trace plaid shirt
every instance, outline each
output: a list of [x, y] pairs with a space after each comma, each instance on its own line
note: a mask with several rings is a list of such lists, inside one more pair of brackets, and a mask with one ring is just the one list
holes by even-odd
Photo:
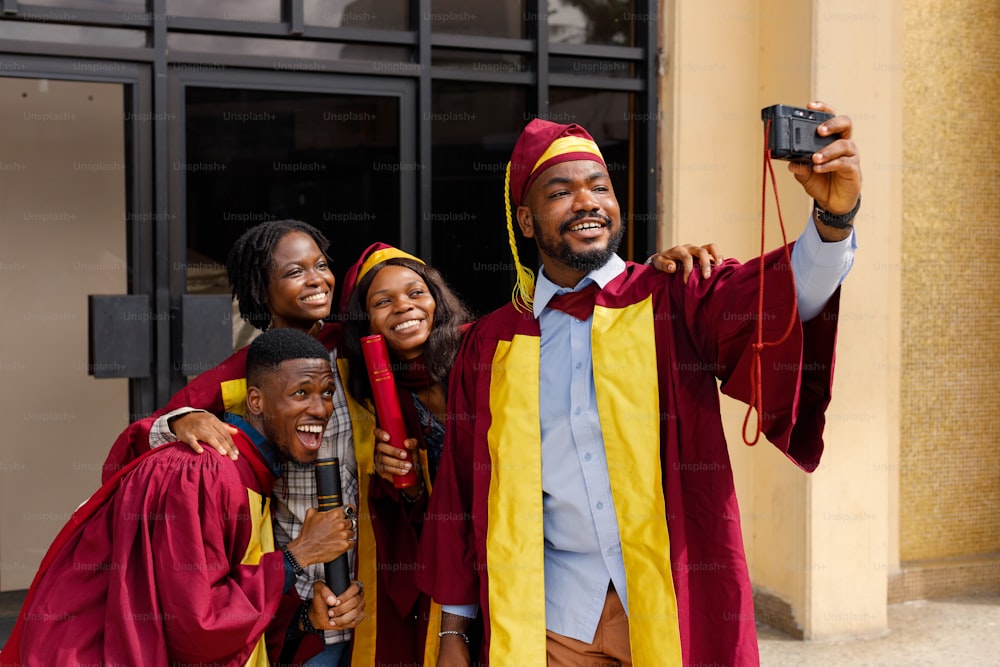
[[[317, 507], [315, 474], [313, 465], [300, 465], [293, 462], [283, 462], [282, 475], [275, 483], [272, 494], [274, 501], [272, 515], [274, 538], [279, 548], [299, 536], [307, 508]], [[330, 354], [336, 389], [333, 399], [333, 414], [324, 433], [319, 453], [320, 458], [338, 457], [339, 461], [344, 505], [358, 506], [358, 480], [357, 465], [353, 447], [353, 435], [346, 397], [336, 363], [336, 353], [334, 349]], [[177, 439], [168, 427], [168, 419], [197, 410], [192, 408], [180, 408], [157, 419], [150, 432], [150, 446], [154, 447], [173, 442]], [[305, 568], [304, 574], [297, 577], [295, 587], [301, 598], [307, 600], [313, 597], [313, 581], [325, 579], [323, 564], [314, 564]], [[352, 635], [351, 630], [325, 631], [325, 640], [327, 644], [349, 641]], [[347, 552], [352, 576], [356, 571], [354, 550]]]

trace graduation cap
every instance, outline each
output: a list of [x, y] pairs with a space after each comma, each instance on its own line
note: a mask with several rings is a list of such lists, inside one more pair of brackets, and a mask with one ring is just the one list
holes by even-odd
[[515, 145], [506, 170], [504, 195], [505, 201], [505, 211], [509, 240], [517, 275], [511, 301], [518, 311], [530, 311], [532, 307], [535, 277], [533, 271], [523, 266], [519, 259], [514, 232], [511, 201], [515, 209], [522, 204], [531, 186], [546, 169], [563, 162], [578, 160], [588, 160], [597, 162], [606, 168], [606, 164], [594, 139], [584, 128], [576, 124], [560, 124], [540, 119], [533, 119], [522, 131]]

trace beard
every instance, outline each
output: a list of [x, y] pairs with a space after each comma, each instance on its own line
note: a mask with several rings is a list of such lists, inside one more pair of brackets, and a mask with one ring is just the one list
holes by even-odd
[[[549, 236], [545, 234], [536, 234], [535, 240], [540, 251], [579, 271], [588, 272], [602, 267], [618, 249], [623, 238], [625, 229], [624, 223], [620, 224], [610, 237], [606, 246], [579, 251], [573, 251], [562, 236], [571, 226], [586, 218], [598, 217], [603, 219], [610, 229], [614, 221], [608, 216], [585, 212], [581, 212], [560, 224], [557, 236]], [[532, 215], [536, 231], [541, 228], [537, 216]]]

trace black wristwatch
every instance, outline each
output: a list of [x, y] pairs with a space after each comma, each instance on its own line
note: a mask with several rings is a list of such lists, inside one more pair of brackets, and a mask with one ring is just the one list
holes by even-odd
[[859, 210], [861, 202], [860, 194], [853, 210], [843, 214], [833, 214], [820, 207], [818, 203], [814, 201], [814, 215], [816, 219], [824, 225], [838, 229], [846, 229], [853, 226], [853, 220]]

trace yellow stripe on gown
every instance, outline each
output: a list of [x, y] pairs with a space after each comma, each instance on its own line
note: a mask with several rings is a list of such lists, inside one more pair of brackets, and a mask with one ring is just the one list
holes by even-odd
[[[652, 299], [621, 308], [595, 307], [592, 328], [594, 379], [611, 484], [621, 536], [629, 606], [630, 642], [634, 664], [641, 666], [681, 665], [682, 658], [676, 599], [673, 584], [661, 473], [658, 380]], [[490, 662], [499, 665], [545, 665], [544, 543], [542, 509], [540, 422], [538, 404], [540, 338], [516, 335], [510, 342], [500, 340], [493, 355], [490, 394], [491, 425], [487, 437], [492, 467], [488, 504], [489, 517], [486, 542], [491, 632]]]
[[[252, 533], [244, 556], [240, 562], [245, 565], [258, 565], [263, 554], [274, 552], [274, 540], [270, 509], [270, 498], [264, 498], [258, 493], [251, 489], [247, 489], [249, 504]], [[269, 667], [265, 636], [262, 634], [258, 640], [253, 651], [245, 663], [245, 667]]]

